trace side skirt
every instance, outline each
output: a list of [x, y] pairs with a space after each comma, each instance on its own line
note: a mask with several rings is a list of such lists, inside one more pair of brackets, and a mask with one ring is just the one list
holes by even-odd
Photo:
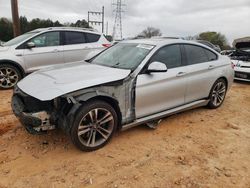
[[165, 111], [155, 114], [145, 117], [138, 119], [133, 122], [129, 124], [123, 125], [121, 130], [124, 131], [131, 128], [148, 122], [151, 121], [163, 118], [167, 116], [168, 116], [181, 112], [192, 109], [200, 107], [205, 106], [208, 104], [209, 100], [201, 100], [197, 101], [181, 106]]

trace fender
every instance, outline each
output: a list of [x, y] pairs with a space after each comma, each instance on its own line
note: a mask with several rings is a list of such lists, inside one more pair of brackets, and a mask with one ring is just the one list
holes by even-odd
[[6, 59], [1, 59], [0, 62], [0, 64], [2, 64], [6, 63], [14, 66], [18, 68], [21, 72], [22, 77], [24, 77], [26, 74], [22, 66], [14, 61]]
[[82, 105], [84, 105], [84, 101], [85, 102], [92, 99], [98, 99], [103, 100], [107, 102], [111, 105], [112, 105], [116, 112], [118, 112], [118, 120], [119, 118], [118, 130], [122, 129], [121, 128], [121, 124], [122, 116], [119, 104], [117, 99], [107, 93], [102, 91], [97, 90], [95, 91], [91, 91], [84, 93], [81, 94], [77, 96], [69, 95], [67, 95], [68, 103], [72, 103], [73, 105], [70, 109], [67, 114], [65, 114], [61, 113], [59, 121], [59, 124], [60, 126], [65, 132], [70, 133], [71, 125], [73, 123], [74, 117], [75, 114]]
[[95, 91], [88, 92], [79, 96], [75, 97], [76, 100], [80, 102], [80, 101], [84, 101], [84, 102], [89, 100], [93, 98], [100, 97], [107, 97], [111, 99], [116, 101], [118, 104], [118, 100], [114, 97], [116, 96], [113, 96], [107, 93], [102, 91], [97, 90]]

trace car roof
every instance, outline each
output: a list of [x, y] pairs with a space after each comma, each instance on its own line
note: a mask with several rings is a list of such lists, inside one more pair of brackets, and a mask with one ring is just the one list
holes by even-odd
[[200, 46], [207, 47], [206, 45], [199, 43], [195, 41], [186, 40], [182, 39], [174, 38], [152, 38], [148, 39], [141, 39], [127, 40], [120, 42], [123, 43], [130, 43], [147, 44], [157, 46], [161, 46], [171, 44], [181, 44], [179, 43], [199, 45]]
[[30, 32], [38, 32], [53, 31], [59, 31], [57, 30], [61, 31], [65, 30], [66, 31], [82, 31], [90, 33], [99, 34], [100, 36], [101, 32], [100, 34], [97, 30], [91, 28], [87, 28], [73, 27], [50, 27], [46, 28], [42, 28], [36, 29]]

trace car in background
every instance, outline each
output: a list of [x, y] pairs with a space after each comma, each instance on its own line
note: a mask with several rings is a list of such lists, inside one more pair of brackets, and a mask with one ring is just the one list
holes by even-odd
[[205, 45], [211, 48], [220, 53], [221, 52], [221, 48], [217, 45], [215, 45], [208, 41], [202, 40], [196, 40], [197, 42]]
[[109, 48], [93, 58], [87, 61], [51, 67], [45, 70], [38, 71], [26, 77], [18, 83], [14, 90], [12, 101], [12, 109], [27, 130], [33, 134], [40, 134], [53, 129], [62, 129], [70, 136], [73, 143], [80, 149], [86, 151], [92, 151], [103, 147], [111, 138], [117, 130], [124, 130], [144, 123], [150, 126], [163, 117], [194, 108], [204, 106], [214, 109], [221, 106], [229, 89], [233, 82], [234, 72], [229, 58], [220, 54], [207, 46], [194, 42], [178, 39], [145, 39], [139, 40], [123, 41]]
[[236, 51], [234, 50], [224, 50], [220, 52], [222, 56], [223, 55], [230, 56]]
[[246, 81], [250, 82], [250, 38], [247, 40], [235, 40], [234, 45], [236, 49], [230, 56], [231, 59], [234, 65], [235, 75], [235, 80]]
[[110, 46], [110, 43], [103, 34], [99, 33], [92, 29], [63, 27], [54, 27], [50, 28], [37, 29], [17, 37], [1, 45], [0, 50], [0, 89], [7, 89], [11, 88], [26, 75], [40, 69], [53, 65], [62, 64], [72, 62], [81, 61], [90, 56], [94, 56], [106, 48]]

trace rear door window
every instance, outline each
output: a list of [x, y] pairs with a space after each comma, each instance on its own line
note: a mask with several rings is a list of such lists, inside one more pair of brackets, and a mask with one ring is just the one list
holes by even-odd
[[101, 36], [97, 34], [89, 33], [85, 33], [85, 35], [89, 44], [90, 43], [98, 42], [98, 40], [99, 40]]
[[213, 52], [209, 50], [204, 49], [208, 57], [208, 60], [211, 61], [217, 60], [218, 56]]
[[85, 36], [83, 32], [70, 32], [66, 31], [64, 37], [65, 35], [65, 45], [81, 44], [86, 43], [86, 41]]
[[204, 48], [198, 46], [192, 45], [184, 45], [184, 46], [186, 53], [187, 60], [188, 65], [197, 64], [202, 63], [210, 61], [209, 60]]

